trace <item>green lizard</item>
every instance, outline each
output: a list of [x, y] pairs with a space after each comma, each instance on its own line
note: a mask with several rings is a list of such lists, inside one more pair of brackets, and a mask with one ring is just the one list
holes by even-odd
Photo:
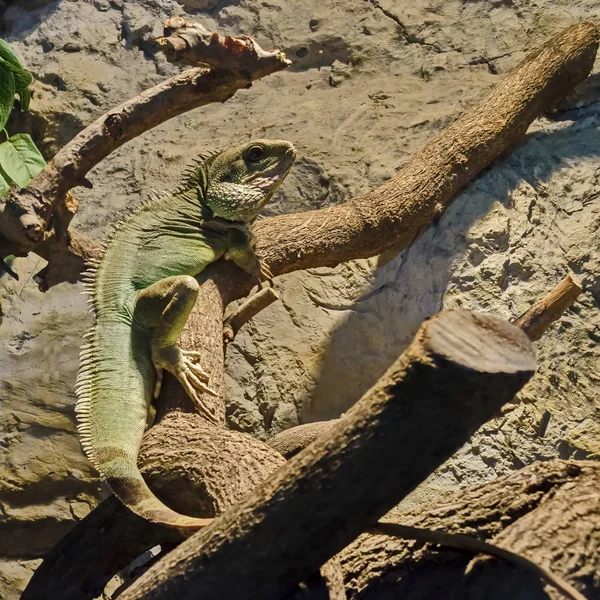
[[101, 259], [90, 263], [85, 279], [95, 317], [94, 325], [86, 334], [87, 341], [82, 350], [76, 388], [78, 429], [83, 449], [94, 466], [106, 480], [117, 497], [136, 514], [151, 521], [183, 529], [199, 529], [211, 520], [184, 516], [170, 509], [154, 496], [142, 478], [136, 463], [151, 400], [158, 395], [163, 368], [175, 375], [202, 414], [214, 423], [215, 419], [202, 400], [202, 393], [215, 394], [208, 385], [208, 377], [198, 363], [199, 353], [180, 349], [175, 343], [194, 305], [199, 287], [195, 278], [207, 265], [223, 256], [260, 279], [270, 279], [269, 270], [262, 267], [253, 249], [253, 237], [249, 228], [289, 171], [295, 159], [295, 149], [290, 142], [276, 140], [259, 140], [200, 158], [179, 188], [139, 207], [118, 224], [107, 242]]

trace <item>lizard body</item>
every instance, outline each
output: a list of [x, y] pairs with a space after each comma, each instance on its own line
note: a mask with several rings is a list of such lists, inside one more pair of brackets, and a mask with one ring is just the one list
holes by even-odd
[[294, 146], [286, 141], [259, 140], [202, 158], [179, 188], [141, 206], [119, 224], [109, 238], [102, 258], [92, 263], [84, 280], [90, 295], [96, 322], [86, 334], [87, 343], [82, 347], [76, 390], [78, 399], [76, 409], [80, 439], [85, 453], [119, 498], [136, 514], [151, 521], [183, 529], [197, 529], [208, 524], [211, 520], [184, 516], [166, 507], [148, 488], [137, 467], [137, 458], [151, 400], [158, 393], [163, 368], [174, 374], [202, 413], [213, 422], [215, 418], [202, 402], [202, 393], [214, 393], [208, 386], [208, 377], [198, 364], [199, 353], [178, 349], [176, 341], [194, 305], [199, 287], [195, 277], [210, 263], [224, 256], [257, 277], [266, 277], [252, 246], [252, 235], [249, 228], [288, 172], [296, 158]]

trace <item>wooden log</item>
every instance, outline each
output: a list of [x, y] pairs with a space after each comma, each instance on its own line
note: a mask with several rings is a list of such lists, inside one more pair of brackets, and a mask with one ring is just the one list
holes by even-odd
[[[504, 476], [466, 490], [461, 490], [429, 505], [408, 511], [394, 513], [386, 518], [402, 525], [430, 529], [433, 535], [439, 530], [468, 534], [470, 539], [484, 540], [521, 555], [570, 581], [590, 600], [600, 598], [600, 504], [597, 492], [600, 486], [600, 463], [591, 461], [554, 461], [538, 462]], [[462, 552], [426, 543], [393, 538], [383, 535], [363, 534], [340, 553], [348, 600], [382, 600], [387, 597], [408, 600], [438, 597], [443, 588], [443, 597], [455, 600], [522, 600], [559, 598], [537, 577], [509, 562], [487, 557], [474, 557], [472, 551]]]
[[[161, 499], [173, 506], [184, 506], [188, 514], [209, 517], [219, 514], [238, 501], [251, 489], [285, 463], [283, 457], [263, 443], [247, 435], [209, 426], [197, 415], [174, 412], [146, 433], [140, 463], [142, 473]], [[109, 580], [132, 560], [153, 546], [163, 543], [176, 544], [184, 539], [176, 530], [151, 524], [132, 513], [114, 496], [103, 502], [69, 532], [45, 558], [23, 593], [22, 600], [92, 600], [98, 597]], [[161, 439], [175, 437], [179, 442], [166, 450]]]
[[[442, 313], [424, 323], [412, 344], [390, 369], [340, 421], [327, 438], [316, 441], [245, 498], [150, 569], [123, 596], [123, 600], [212, 597], [273, 600], [281, 598], [382, 516], [459, 448], [482, 423], [494, 416], [534, 373], [535, 359], [531, 343], [520, 329], [492, 317], [457, 311]], [[256, 576], [268, 568], [268, 577]]]

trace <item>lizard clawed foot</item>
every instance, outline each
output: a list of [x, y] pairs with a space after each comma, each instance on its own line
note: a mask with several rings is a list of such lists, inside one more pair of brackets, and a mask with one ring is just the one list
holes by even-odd
[[261, 261], [260, 263], [258, 276], [259, 282], [258, 286], [261, 290], [263, 287], [263, 282], [266, 281], [269, 283], [270, 287], [274, 287], [273, 277], [274, 277], [270, 269], [266, 264]]
[[218, 421], [200, 397], [204, 393], [217, 397], [217, 393], [207, 385], [209, 378], [208, 374], [200, 367], [199, 363], [201, 356], [199, 352], [182, 350], [175, 346], [167, 346], [154, 351], [153, 356], [157, 372], [157, 384], [155, 390], [155, 398], [160, 389], [160, 385], [162, 381], [162, 372], [164, 368], [173, 374], [178, 380], [199, 411], [213, 423]]

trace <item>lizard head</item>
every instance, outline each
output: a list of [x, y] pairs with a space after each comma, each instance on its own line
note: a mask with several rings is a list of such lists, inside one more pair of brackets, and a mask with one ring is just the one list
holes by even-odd
[[268, 140], [260, 139], [230, 148], [212, 156], [206, 161], [207, 177], [204, 201], [215, 216], [232, 221], [253, 222], [280, 185], [292, 166], [296, 156], [296, 150], [290, 142], [281, 140]]

